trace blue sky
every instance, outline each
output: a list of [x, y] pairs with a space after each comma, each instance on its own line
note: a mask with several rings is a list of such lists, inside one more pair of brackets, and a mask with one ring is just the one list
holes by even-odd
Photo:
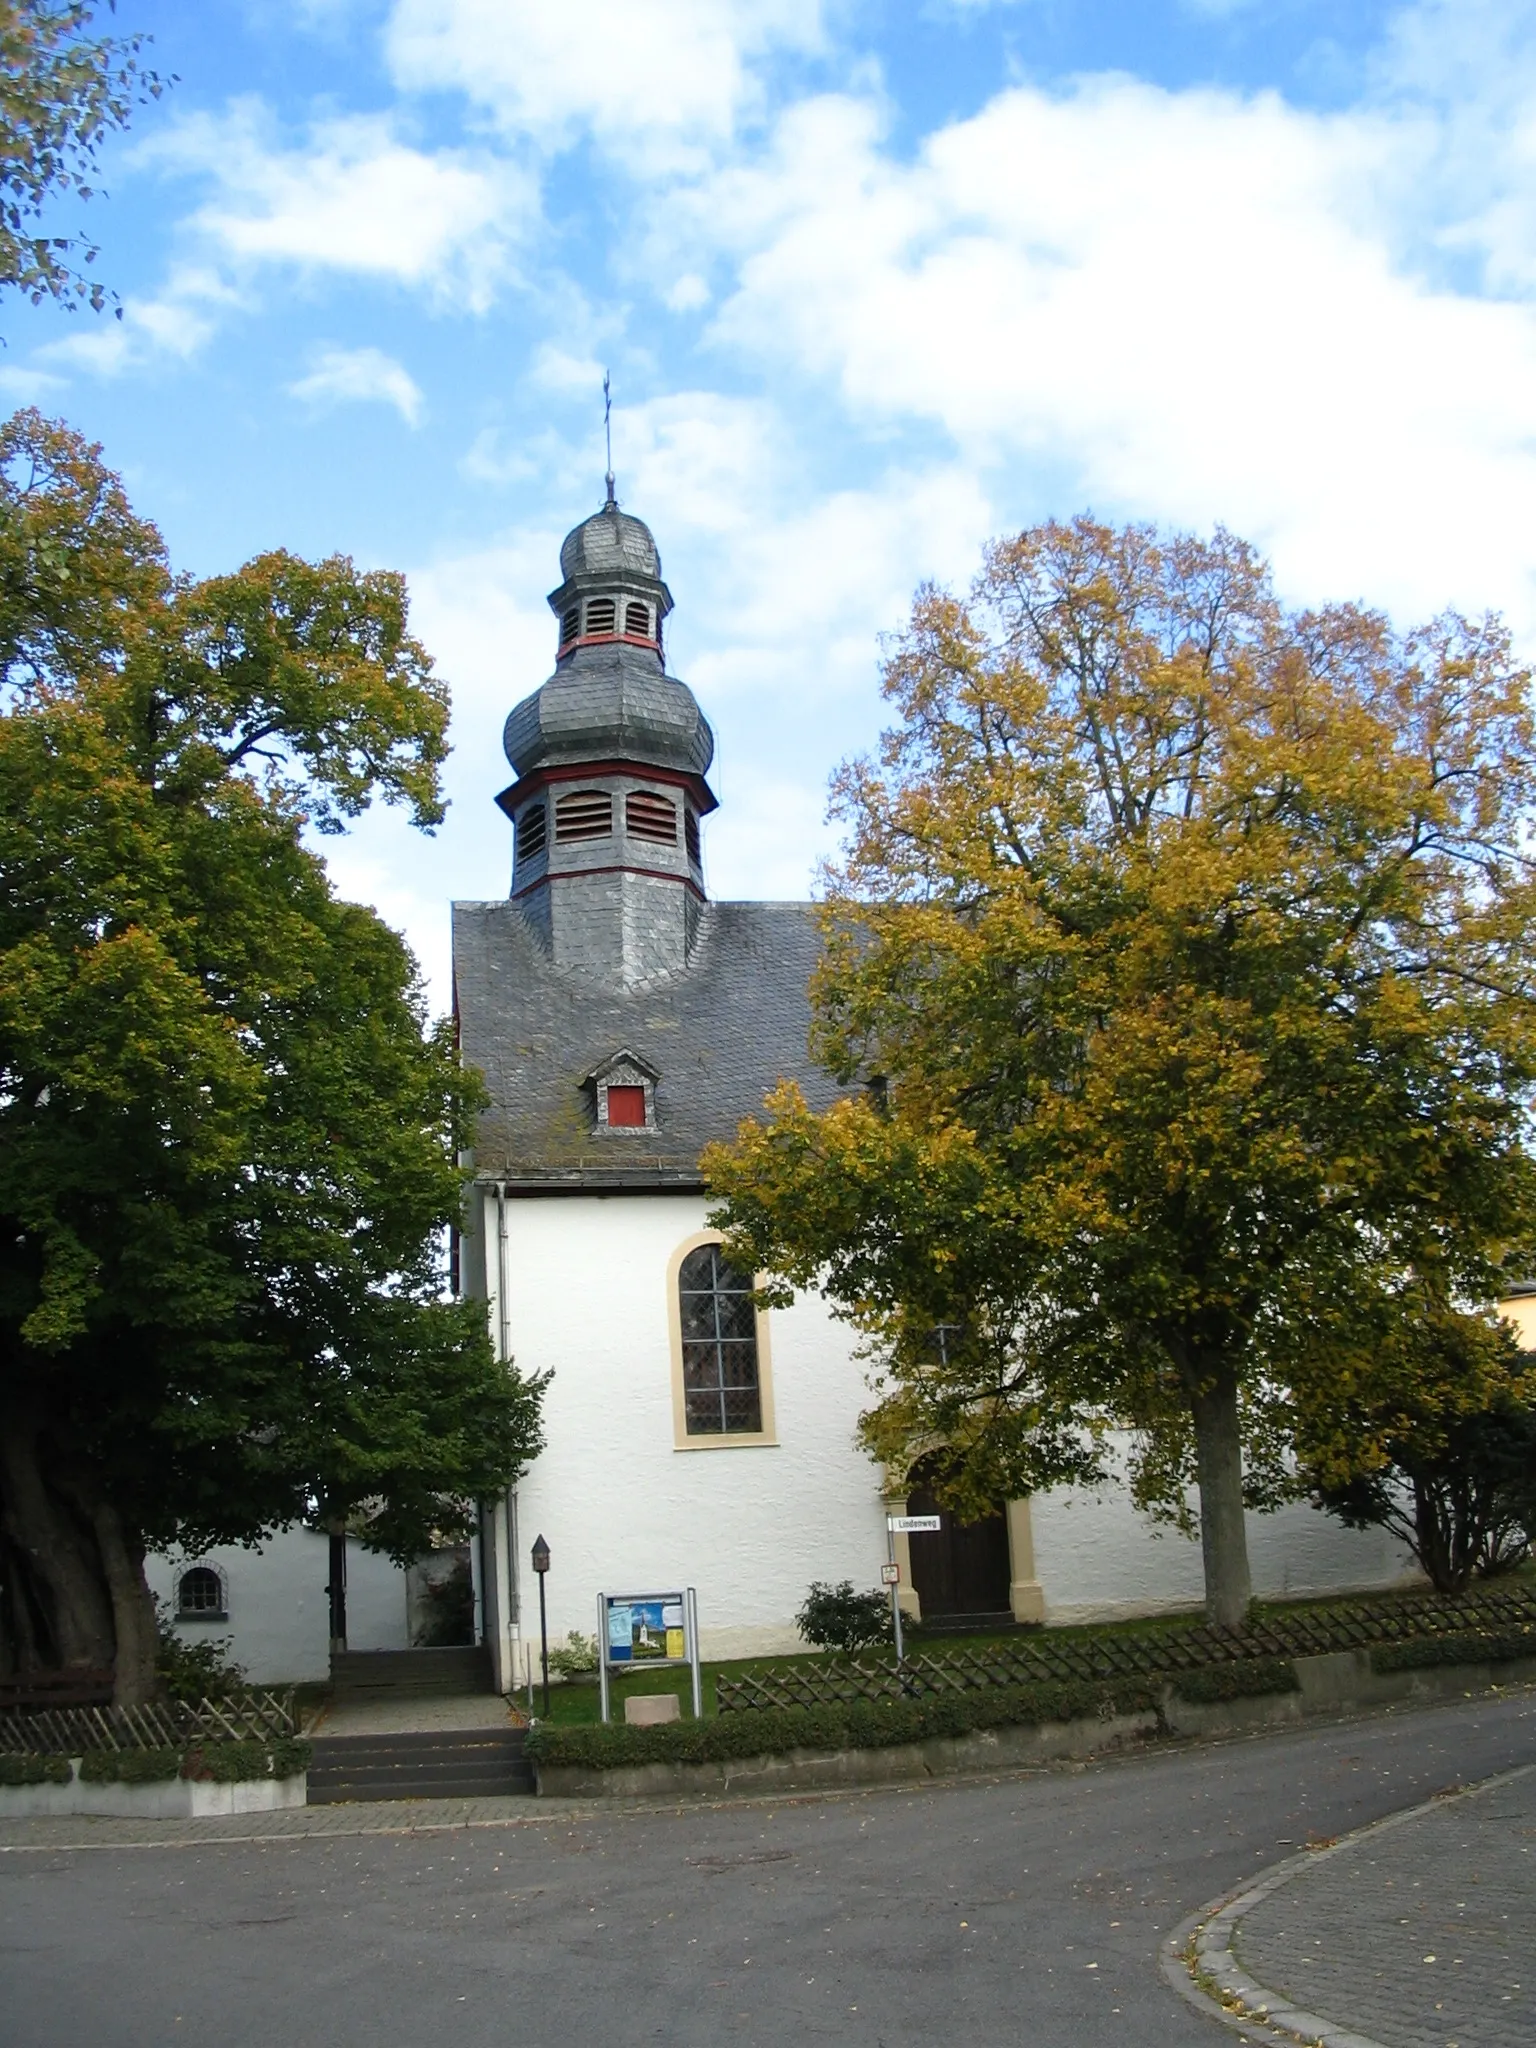
[[447, 899], [506, 890], [510, 833], [494, 805], [505, 711], [549, 672], [558, 539], [602, 497], [601, 371], [612, 367], [620, 499], [654, 526], [676, 603], [669, 656], [717, 727], [719, 812], [708, 824], [707, 864], [716, 895], [803, 895], [829, 838], [822, 814], [828, 772], [879, 732], [878, 637], [898, 627], [920, 579], [964, 584], [988, 535], [1076, 509], [1206, 528], [1220, 519], [1265, 547], [1294, 599], [1366, 598], [1408, 623], [1447, 605], [1504, 611], [1527, 647], [1536, 642], [1536, 5], [1497, 0], [918, 0], [198, 0], [120, 0], [119, 21], [154, 34], [154, 62], [180, 81], [108, 155], [108, 197], [86, 213], [125, 320], [5, 307], [0, 396], [61, 414], [99, 438], [185, 569], [211, 573], [274, 544], [408, 571], [416, 623], [456, 694], [449, 822], [429, 841], [384, 811], [326, 850], [339, 884], [408, 930], [440, 1004], [447, 1001]]

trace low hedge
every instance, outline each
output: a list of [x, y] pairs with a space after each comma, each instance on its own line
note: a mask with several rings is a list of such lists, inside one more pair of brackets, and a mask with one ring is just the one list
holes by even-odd
[[247, 1782], [270, 1777], [285, 1778], [306, 1770], [312, 1753], [309, 1743], [291, 1738], [279, 1738], [269, 1742], [250, 1741], [204, 1742], [190, 1748], [181, 1764], [181, 1776], [193, 1780], [223, 1783]]
[[1381, 1675], [1400, 1671], [1448, 1665], [1496, 1663], [1536, 1657], [1536, 1627], [1518, 1627], [1499, 1630], [1471, 1630], [1418, 1638], [1373, 1648], [1370, 1653], [1372, 1671]]
[[706, 1763], [802, 1749], [878, 1748], [968, 1734], [978, 1730], [1157, 1710], [1158, 1691], [1144, 1680], [1126, 1678], [1106, 1682], [1064, 1681], [889, 1702], [854, 1702], [814, 1707], [736, 1711], [703, 1721], [641, 1727], [624, 1724], [542, 1725], [530, 1731], [525, 1754], [537, 1764], [605, 1770], [656, 1763]]
[[173, 1780], [177, 1777], [181, 1762], [180, 1752], [174, 1748], [148, 1748], [121, 1750], [103, 1749], [85, 1752], [80, 1761], [79, 1774], [82, 1782], [139, 1785]]
[[248, 1741], [200, 1742], [183, 1752], [174, 1748], [87, 1751], [80, 1763], [81, 1780], [94, 1783], [148, 1784], [181, 1778], [203, 1782], [231, 1783], [292, 1776], [307, 1768], [311, 1752], [307, 1742], [281, 1737], [270, 1742]]
[[1217, 1703], [1249, 1697], [1286, 1694], [1299, 1690], [1299, 1679], [1291, 1660], [1270, 1658], [1245, 1660], [1200, 1667], [1175, 1674], [1171, 1687], [1179, 1698], [1192, 1703]]
[[65, 1756], [37, 1753], [0, 1753], [0, 1786], [33, 1786], [48, 1783], [68, 1785], [72, 1780], [71, 1760]]

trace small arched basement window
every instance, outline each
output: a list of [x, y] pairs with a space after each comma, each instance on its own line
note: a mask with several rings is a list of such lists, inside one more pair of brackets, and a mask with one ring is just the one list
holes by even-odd
[[177, 1582], [176, 1611], [180, 1619], [225, 1619], [224, 1587], [220, 1574], [208, 1566], [195, 1566], [183, 1572]]
[[652, 792], [641, 791], [628, 794], [625, 805], [625, 825], [629, 836], [654, 843], [675, 845], [677, 841], [677, 813], [675, 804], [670, 800]]
[[515, 858], [519, 865], [532, 860], [545, 851], [547, 843], [547, 810], [542, 802], [527, 806], [517, 817], [515, 829]]
[[611, 598], [593, 598], [586, 603], [585, 631], [587, 635], [613, 634], [616, 629], [616, 601]]
[[557, 843], [567, 843], [605, 838], [611, 835], [613, 827], [611, 795], [605, 791], [574, 791], [559, 798], [556, 807], [555, 835]]
[[684, 1409], [688, 1435], [758, 1434], [762, 1428], [756, 1317], [751, 1280], [723, 1260], [717, 1243], [699, 1246], [684, 1258], [679, 1273]]
[[631, 601], [626, 604], [625, 619], [625, 630], [628, 635], [646, 638], [650, 638], [650, 609], [644, 602]]

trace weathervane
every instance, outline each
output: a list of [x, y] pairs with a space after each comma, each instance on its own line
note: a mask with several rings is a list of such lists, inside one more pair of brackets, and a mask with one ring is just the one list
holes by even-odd
[[612, 458], [611, 427], [611, 397], [609, 372], [605, 369], [603, 384], [605, 407], [605, 437], [607, 464], [606, 474], [607, 504], [612, 505], [616, 504], [615, 493], [615, 481]]

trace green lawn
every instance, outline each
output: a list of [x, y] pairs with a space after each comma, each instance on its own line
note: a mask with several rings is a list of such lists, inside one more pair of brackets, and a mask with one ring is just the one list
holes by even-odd
[[[1204, 1614], [1199, 1609], [1112, 1622], [1054, 1627], [1047, 1633], [1053, 1638], [1118, 1637], [1166, 1632], [1200, 1625]], [[809, 1651], [703, 1664], [702, 1677], [705, 1716], [716, 1713], [716, 1681], [719, 1676], [737, 1677], [824, 1662], [826, 1653]], [[908, 1629], [906, 1644], [908, 1654], [939, 1654], [995, 1646], [1021, 1646], [1048, 1632], [1042, 1630], [985, 1632], [972, 1635], [934, 1634]], [[671, 1667], [638, 1672], [612, 1683], [613, 1719], [622, 1720], [624, 1698], [630, 1694], [673, 1692], [681, 1698], [683, 1718], [690, 1716], [690, 1678], [686, 1668]], [[549, 1720], [560, 1725], [596, 1722], [600, 1716], [600, 1693], [595, 1679], [589, 1683], [551, 1684]], [[1256, 1603], [1256, 1615], [1321, 1611], [1341, 1605], [1353, 1605], [1366, 1596], [1354, 1595]], [[1536, 1560], [1500, 1580], [1474, 1582], [1472, 1591], [1536, 1586]], [[1369, 1596], [1374, 1603], [1389, 1604], [1422, 1596], [1418, 1588]], [[542, 1718], [542, 1698], [536, 1686], [534, 1710]], [[527, 1711], [527, 1689], [518, 1694], [518, 1704]], [[867, 1657], [892, 1654], [889, 1648], [863, 1653]]]

